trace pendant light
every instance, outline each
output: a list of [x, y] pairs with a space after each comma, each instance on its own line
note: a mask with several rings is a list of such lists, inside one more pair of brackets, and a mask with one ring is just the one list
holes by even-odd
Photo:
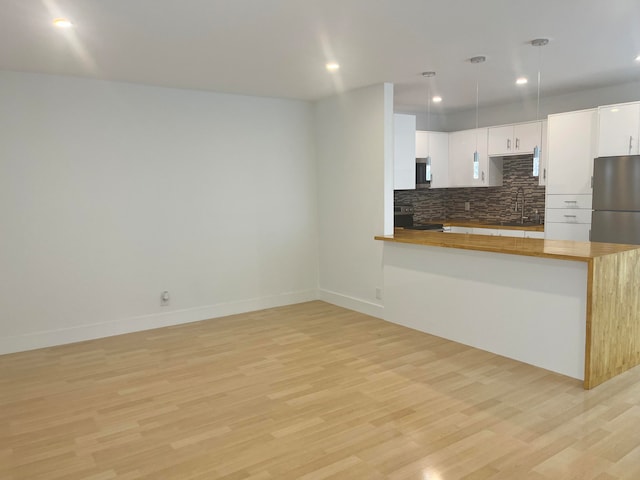
[[[539, 122], [540, 118], [540, 100], [541, 78], [542, 50], [543, 49], [539, 48], [537, 78], [537, 94], [536, 117], [536, 122]], [[532, 173], [534, 177], [539, 177], [540, 157], [541, 153], [539, 144], [534, 147], [533, 164], [533, 171]], [[531, 45], [535, 47], [542, 47], [548, 44], [549, 40], [545, 38], [539, 38], [531, 41]], [[541, 128], [540, 123], [537, 128]], [[541, 131], [539, 137], [541, 140]]]
[[[430, 132], [430, 119], [431, 97], [431, 78], [435, 77], [436, 73], [433, 71], [422, 72], [422, 76], [427, 79], [427, 131]], [[426, 180], [430, 182], [431, 180], [431, 167], [430, 144], [430, 140], [428, 137], [427, 142], [427, 146], [426, 171]]]
[[[470, 59], [470, 63], [478, 65], [476, 67], [476, 123], [476, 146], [475, 151], [473, 155], [473, 179], [479, 179], [480, 177], [478, 142], [479, 114], [479, 72], [478, 68], [479, 64], [486, 61], [486, 56], [475, 56]], [[484, 181], [484, 177], [482, 180]]]

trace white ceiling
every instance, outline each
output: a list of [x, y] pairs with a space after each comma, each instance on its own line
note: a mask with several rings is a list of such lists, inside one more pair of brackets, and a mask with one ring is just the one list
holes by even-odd
[[[633, 61], [640, 53], [640, 0], [166, 0], [0, 0], [0, 69], [85, 76], [164, 86], [311, 100], [325, 97], [340, 91], [383, 82], [394, 82], [396, 107], [420, 111], [426, 105], [427, 83], [420, 72], [434, 69], [437, 74], [430, 87], [445, 98], [440, 107], [443, 112], [475, 107], [475, 79], [479, 77], [481, 105], [514, 102], [522, 96], [535, 96], [539, 53], [542, 57], [542, 95], [640, 80], [640, 62]], [[71, 31], [52, 28], [52, 17], [69, 17], [76, 25]], [[551, 43], [541, 49], [530, 46], [528, 42], [537, 37], [548, 37]], [[338, 61], [342, 67], [338, 73], [330, 74], [324, 69], [327, 61]], [[525, 87], [516, 87], [514, 80], [519, 75], [527, 75], [531, 82]], [[478, 65], [469, 64], [469, 57], [485, 54], [488, 62]]]

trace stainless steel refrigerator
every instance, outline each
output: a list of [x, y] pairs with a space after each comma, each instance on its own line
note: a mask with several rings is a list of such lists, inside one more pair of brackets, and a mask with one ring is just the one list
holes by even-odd
[[591, 241], [598, 242], [629, 244], [640, 244], [640, 155], [631, 155], [627, 156], [599, 157], [594, 160], [593, 193], [593, 204]]

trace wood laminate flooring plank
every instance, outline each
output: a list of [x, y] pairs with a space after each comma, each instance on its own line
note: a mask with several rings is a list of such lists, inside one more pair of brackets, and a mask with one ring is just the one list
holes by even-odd
[[0, 476], [2, 480], [275, 479], [395, 479], [444, 480], [529, 479], [536, 480], [579, 479], [607, 480], [640, 478], [640, 373], [637, 367], [588, 392], [579, 381], [318, 301], [75, 344], [0, 356]]

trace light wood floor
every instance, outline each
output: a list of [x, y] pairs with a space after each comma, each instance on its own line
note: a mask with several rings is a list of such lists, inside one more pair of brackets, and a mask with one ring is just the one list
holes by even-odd
[[640, 369], [636, 368], [589, 392], [582, 389], [581, 382], [320, 302], [315, 302], [0, 357], [0, 479], [90, 479], [254, 479], [417, 479], [421, 480], [540, 479], [640, 479]]

